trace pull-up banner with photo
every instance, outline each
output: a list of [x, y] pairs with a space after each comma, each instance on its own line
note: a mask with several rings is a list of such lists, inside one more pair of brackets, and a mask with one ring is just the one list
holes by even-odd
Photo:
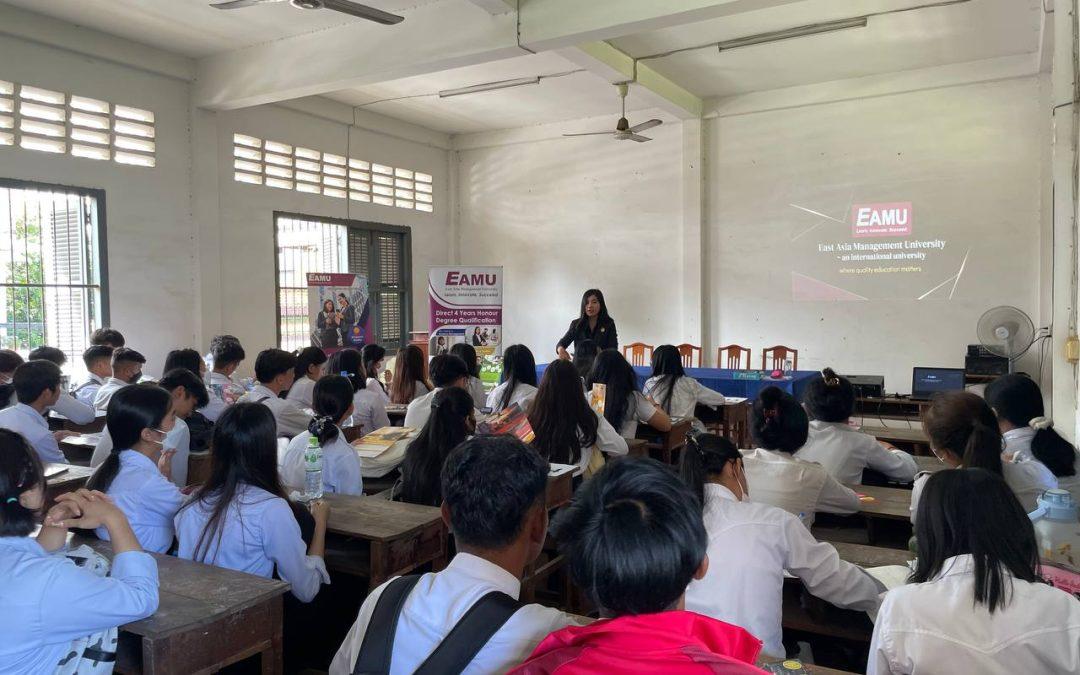
[[503, 267], [431, 267], [429, 274], [430, 339], [429, 350], [430, 356], [448, 353], [453, 344], [464, 343], [472, 345], [481, 359], [502, 355], [502, 291]]
[[370, 308], [368, 280], [364, 275], [341, 273], [308, 273], [307, 278], [311, 344], [330, 353], [346, 347], [361, 347], [374, 337]]

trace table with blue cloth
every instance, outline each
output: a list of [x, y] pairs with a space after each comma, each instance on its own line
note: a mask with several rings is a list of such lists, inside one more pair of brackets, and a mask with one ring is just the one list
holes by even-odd
[[[706, 387], [729, 397], [741, 397], [753, 400], [761, 390], [769, 386], [776, 386], [793, 395], [800, 402], [804, 392], [811, 379], [821, 374], [817, 371], [795, 371], [782, 378], [774, 379], [766, 376], [761, 379], [737, 379], [735, 373], [745, 374], [752, 371], [738, 371], [731, 369], [707, 368], [686, 368], [686, 375], [694, 378]], [[647, 366], [637, 366], [633, 367], [638, 377], [638, 385], [642, 386], [651, 374], [651, 368]], [[538, 382], [542, 377], [547, 364], [537, 364]]]

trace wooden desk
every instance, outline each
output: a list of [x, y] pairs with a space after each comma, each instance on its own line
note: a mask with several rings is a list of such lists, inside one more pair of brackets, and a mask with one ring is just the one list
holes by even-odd
[[[844, 671], [811, 664], [803, 664], [803, 668], [808, 672], [814, 675], [856, 675], [848, 671]], [[756, 663], [760, 667], [770, 664], [782, 663], [781, 659], [775, 661], [770, 659], [766, 660], [762, 659]]]
[[908, 451], [915, 455], [930, 455], [929, 440], [921, 426], [901, 427], [888, 427], [863, 425], [860, 429], [864, 433], [874, 436], [877, 440], [889, 443], [897, 447]]
[[387, 404], [385, 407], [392, 426], [404, 426], [404, 421], [407, 411], [407, 404]]
[[60, 425], [61, 429], [82, 434], [89, 433], [96, 433], [100, 432], [105, 428], [106, 422], [106, 411], [96, 410], [94, 421], [87, 424], [76, 424], [66, 417], [55, 412], [50, 412], [48, 418], [51, 423]]
[[58, 442], [59, 448], [69, 463], [80, 466], [89, 466], [96, 444], [96, 440], [91, 444], [82, 441], [83, 435], [79, 435], [66, 438]]
[[45, 496], [45, 508], [46, 512], [55, 502], [56, 497], [83, 487], [93, 472], [91, 468], [82, 466], [49, 464], [45, 467], [64, 466], [66, 471], [58, 475], [47, 478], [47, 486]]
[[908, 398], [886, 397], [857, 397], [855, 405], [855, 415], [867, 418], [872, 418], [902, 420], [920, 420], [923, 412], [929, 405], [929, 401], [915, 401]]
[[187, 485], [198, 485], [204, 483], [209, 479], [211, 471], [211, 451], [207, 450], [200, 452], [190, 452], [188, 459], [188, 468]]
[[661, 461], [667, 464], [674, 464], [676, 459], [676, 453], [685, 443], [685, 437], [691, 427], [691, 418], [677, 418], [672, 420], [672, 428], [666, 432], [659, 432], [644, 424], [639, 424], [637, 438], [647, 441], [650, 452], [656, 453]]
[[749, 432], [751, 405], [749, 399], [740, 402], [726, 404], [715, 409], [711, 406], [699, 405], [695, 407], [695, 416], [704, 423], [709, 432], [727, 437], [734, 442], [737, 448], [750, 448], [752, 444]]
[[634, 439], [626, 439], [628, 447], [628, 455], [632, 457], [649, 457], [649, 452], [648, 443], [645, 439], [636, 438]]
[[920, 472], [935, 473], [949, 468], [948, 466], [936, 457], [931, 455], [932, 456], [919, 456], [913, 457], [916, 463]]
[[905, 565], [913, 556], [909, 551], [850, 543], [829, 542], [837, 551], [841, 559], [864, 568], [892, 565]]
[[[119, 634], [116, 671], [123, 673], [212, 673], [227, 665], [257, 654], [261, 655], [262, 673], [281, 673], [283, 669], [282, 636], [282, 597], [289, 587], [286, 583], [168, 556], [152, 554], [158, 564], [160, 588], [158, 610], [151, 617], [122, 626]], [[87, 544], [106, 557], [112, 558], [111, 544], [91, 538], [75, 538], [74, 544]]]
[[547, 481], [546, 496], [545, 495], [547, 509], [550, 511], [560, 508], [570, 502], [573, 494], [572, 472], [568, 471], [557, 476], [549, 476]]
[[911, 491], [896, 488], [860, 485], [851, 485], [850, 488], [863, 495], [873, 497], [874, 501], [862, 502], [861, 514], [869, 518], [874, 518], [909, 521], [910, 517]]

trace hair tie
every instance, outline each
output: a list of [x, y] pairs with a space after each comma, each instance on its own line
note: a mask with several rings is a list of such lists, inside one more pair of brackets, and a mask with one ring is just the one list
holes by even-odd
[[16, 503], [19, 501], [17, 497], [9, 497], [6, 501], [7, 504]]
[[1054, 426], [1054, 422], [1051, 417], [1042, 416], [1031, 419], [1028, 423], [1030, 427], [1038, 431], [1052, 429]]
[[830, 377], [830, 376], [826, 374], [825, 370], [821, 370], [821, 375], [826, 386], [832, 387], [835, 386], [839, 386], [840, 380], [838, 376], [834, 375]]

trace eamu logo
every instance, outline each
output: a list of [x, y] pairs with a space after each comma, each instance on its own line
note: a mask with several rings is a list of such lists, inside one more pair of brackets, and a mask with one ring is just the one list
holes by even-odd
[[877, 237], [906, 236], [912, 234], [913, 224], [913, 208], [910, 202], [900, 203], [858, 204], [852, 206], [852, 233], [854, 237]]

